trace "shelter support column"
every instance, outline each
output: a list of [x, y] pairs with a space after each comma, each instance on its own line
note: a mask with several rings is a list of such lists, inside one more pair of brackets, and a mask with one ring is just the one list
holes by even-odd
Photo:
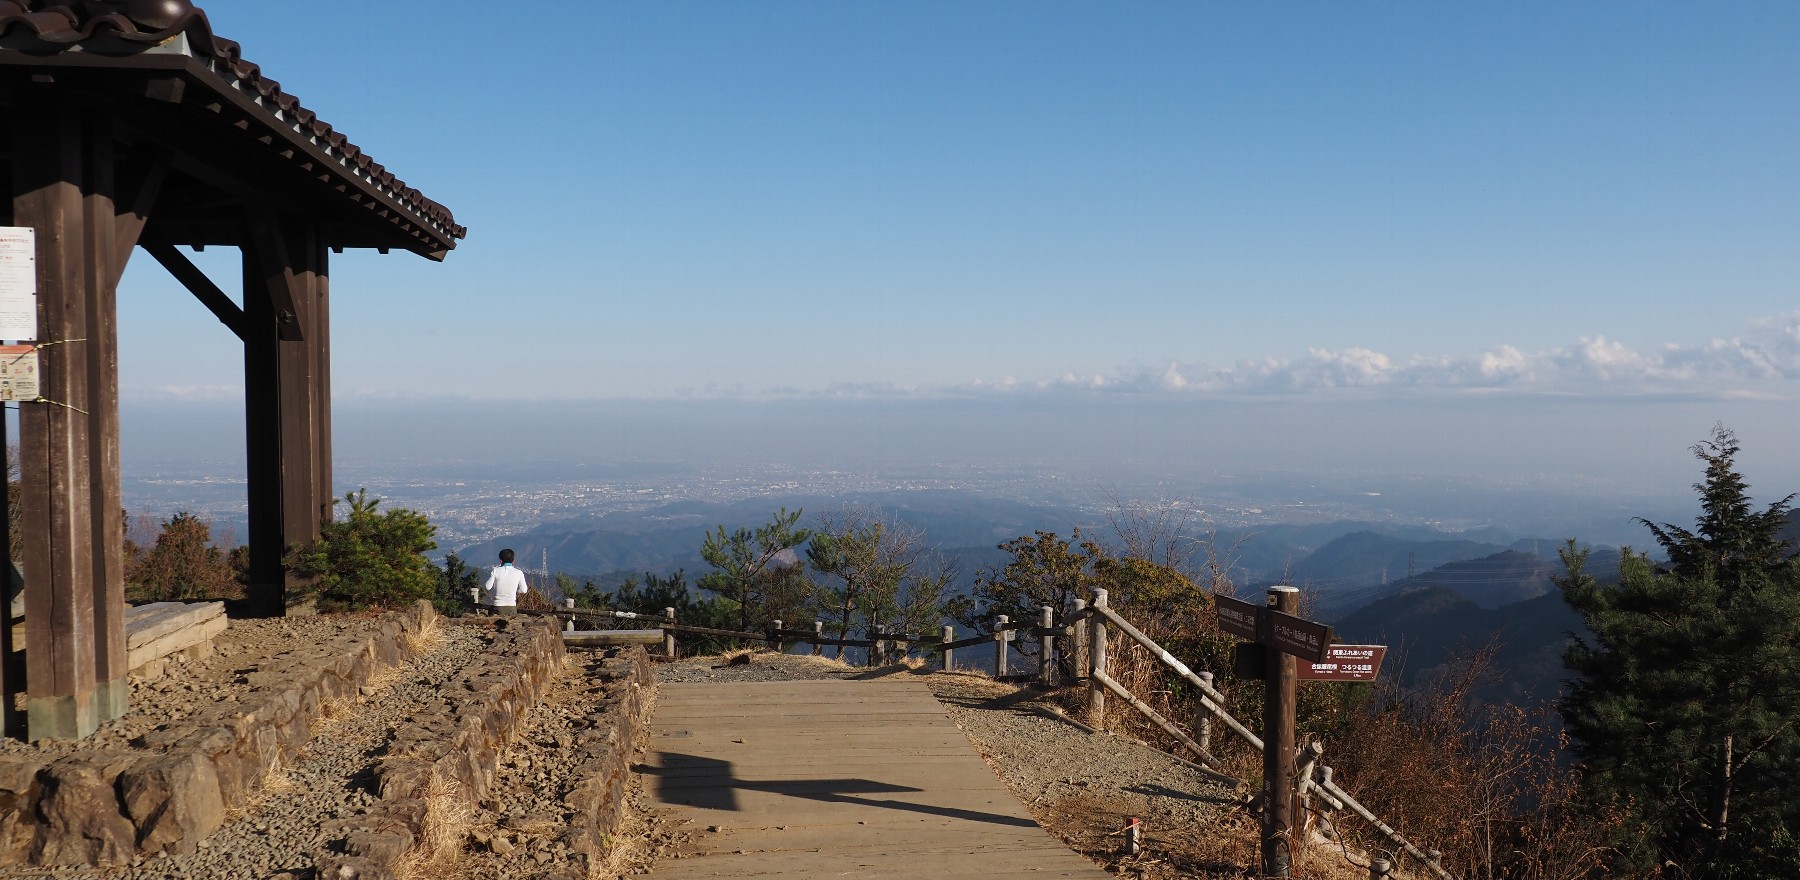
[[326, 311], [326, 251], [314, 226], [265, 211], [252, 211], [248, 219], [249, 235], [244, 254], [243, 334], [245, 354], [250, 571], [252, 598], [262, 613], [273, 615], [301, 611], [305, 600], [281, 560], [288, 547], [316, 541], [321, 523], [330, 513], [332, 497]]
[[93, 733], [101, 720], [95, 710], [96, 646], [95, 584], [90, 428], [86, 338], [89, 331], [86, 290], [92, 279], [90, 266], [98, 256], [85, 228], [83, 114], [77, 105], [36, 95], [22, 99], [12, 119], [14, 167], [12, 186], [14, 223], [36, 229], [39, 292], [39, 365], [43, 402], [25, 402], [20, 409], [21, 507], [27, 627], [27, 732], [30, 739], [75, 739]]

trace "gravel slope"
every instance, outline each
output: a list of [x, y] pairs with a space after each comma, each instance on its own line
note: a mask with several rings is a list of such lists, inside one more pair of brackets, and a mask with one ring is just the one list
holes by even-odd
[[[421, 707], [441, 700], [440, 690], [484, 649], [486, 629], [458, 626], [445, 621], [438, 644], [427, 653], [374, 678], [354, 704], [326, 722], [294, 765], [267, 779], [262, 794], [245, 810], [233, 812], [223, 827], [206, 840], [195, 854], [155, 857], [121, 869], [63, 869], [21, 868], [0, 870], [0, 878], [107, 878], [111, 880], [259, 880], [292, 880], [312, 874], [309, 853], [326, 842], [323, 826], [330, 819], [359, 815], [374, 803], [372, 764], [397, 728]], [[244, 651], [226, 650], [216, 657], [222, 670], [261, 654], [273, 657], [297, 643], [288, 639], [254, 640], [259, 627], [232, 625]], [[162, 698], [186, 702], [217, 697], [214, 692], [231, 688], [227, 680], [201, 675], [213, 667], [187, 667], [179, 676], [181, 682]], [[304, 641], [310, 622], [275, 628], [290, 638]], [[128, 719], [102, 735], [119, 736], [146, 721]], [[138, 712], [157, 704], [154, 697], [135, 704]]]

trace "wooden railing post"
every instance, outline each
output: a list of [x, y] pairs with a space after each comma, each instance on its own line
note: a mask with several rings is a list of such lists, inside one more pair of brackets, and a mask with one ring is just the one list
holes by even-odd
[[895, 634], [900, 637], [893, 642], [894, 662], [901, 663], [905, 662], [910, 652], [910, 640], [905, 632], [902, 631]]
[[1005, 639], [1006, 633], [1004, 627], [1009, 624], [1010, 618], [1006, 615], [998, 615], [997, 624], [994, 634], [995, 644], [995, 679], [1002, 679], [1008, 674], [1007, 667], [1007, 644]]
[[[1097, 729], [1104, 729], [1105, 699], [1105, 689], [1099, 680], [1099, 676], [1107, 673], [1107, 629], [1104, 615], [1096, 614], [1091, 617], [1090, 643], [1089, 706], [1090, 725]], [[1093, 608], [1108, 608], [1108, 590], [1096, 589], [1094, 593]]]
[[814, 636], [812, 654], [814, 656], [821, 656], [822, 652], [823, 625], [822, 621], [815, 620], [814, 625]]
[[[665, 656], [672, 660], [677, 658], [677, 648], [676, 637], [672, 629], [664, 629], [664, 646]], [[676, 621], [676, 613], [674, 607], [665, 607], [664, 612], [664, 618], [667, 623], [673, 625]]]
[[[942, 669], [947, 672], [953, 671], [953, 649], [943, 649], [942, 654]], [[942, 639], [941, 644], [947, 645], [954, 641], [955, 629], [951, 626], [945, 624], [942, 628]]]
[[1054, 685], [1054, 653], [1055, 637], [1047, 631], [1054, 626], [1054, 610], [1046, 604], [1040, 611], [1040, 628], [1045, 631], [1040, 637], [1039, 681], [1042, 686], [1049, 687]]
[[783, 627], [783, 621], [779, 619], [772, 620], [773, 627], [769, 634], [769, 643], [775, 653], [785, 653], [785, 646], [780, 631]]
[[[1261, 842], [1262, 870], [1265, 877], [1291, 878], [1295, 853], [1293, 843], [1299, 833], [1295, 826], [1295, 748], [1296, 720], [1294, 716], [1297, 685], [1294, 657], [1274, 646], [1272, 616], [1264, 613], [1258, 640], [1265, 646], [1264, 769], [1265, 814]], [[1293, 616], [1299, 609], [1298, 589], [1290, 586], [1270, 586], [1267, 592], [1268, 608]]]
[[[1202, 699], [1200, 716], [1197, 723], [1197, 740], [1201, 747], [1210, 753], [1211, 747], [1210, 741], [1212, 724], [1212, 711], [1206, 707], [1206, 703]], [[1213, 672], [1202, 671], [1197, 674], [1208, 688], [1212, 687], [1214, 679]]]
[[[1089, 632], [1090, 626], [1085, 620], [1077, 620], [1074, 627], [1075, 633], [1071, 654], [1074, 662], [1074, 674], [1079, 682], [1090, 678], [1091, 660], [1089, 653]], [[1072, 617], [1077, 617], [1088, 607], [1087, 599], [1074, 599]]]
[[1376, 858], [1371, 860], [1368, 872], [1368, 880], [1389, 880], [1392, 867], [1388, 860], [1383, 858]]

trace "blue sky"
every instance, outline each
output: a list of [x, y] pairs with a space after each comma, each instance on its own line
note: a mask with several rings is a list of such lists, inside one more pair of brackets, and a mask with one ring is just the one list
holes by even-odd
[[[334, 379], [339, 399], [640, 399], [1161, 395], [1173, 398], [1371, 401], [1589, 396], [1682, 415], [1667, 426], [1677, 454], [1719, 419], [1800, 431], [1800, 105], [1800, 6], [1788, 3], [1687, 4], [713, 3], [558, 3], [521, 6], [414, 0], [209, 5], [214, 29], [387, 167], [452, 209], [471, 233], [442, 266], [404, 254], [345, 253], [333, 262]], [[149, 260], [138, 258], [122, 295], [122, 387], [130, 402], [240, 399], [242, 366], [233, 339]], [[202, 262], [229, 288], [233, 255], [207, 251]]]

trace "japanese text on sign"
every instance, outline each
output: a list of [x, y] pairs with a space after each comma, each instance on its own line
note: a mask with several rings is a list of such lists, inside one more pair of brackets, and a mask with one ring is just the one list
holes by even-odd
[[28, 227], [0, 227], [0, 339], [37, 340], [37, 288], [35, 231]]
[[35, 346], [25, 345], [0, 346], [0, 400], [11, 401], [31, 401], [39, 398], [38, 354]]
[[1257, 628], [1259, 615], [1262, 609], [1258, 606], [1235, 598], [1221, 595], [1215, 595], [1215, 605], [1221, 630], [1238, 637], [1253, 640], [1258, 638]]
[[1387, 646], [1375, 645], [1330, 645], [1322, 662], [1297, 664], [1297, 677], [1302, 680], [1365, 682], [1376, 680]]

